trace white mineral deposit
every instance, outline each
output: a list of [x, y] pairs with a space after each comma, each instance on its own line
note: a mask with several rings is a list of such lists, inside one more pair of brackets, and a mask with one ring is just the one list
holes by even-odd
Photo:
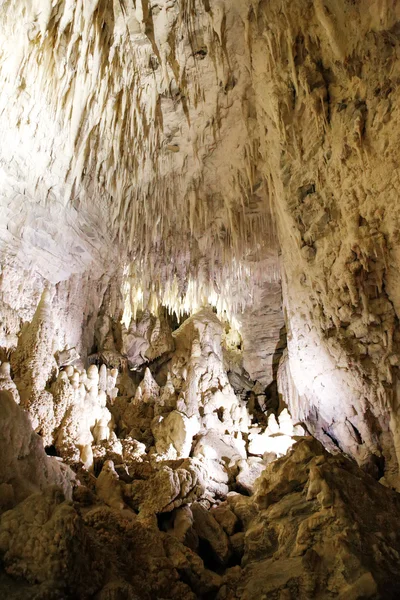
[[13, 600], [398, 600], [400, 593], [400, 200], [400, 2], [395, 0], [0, 0], [0, 599]]

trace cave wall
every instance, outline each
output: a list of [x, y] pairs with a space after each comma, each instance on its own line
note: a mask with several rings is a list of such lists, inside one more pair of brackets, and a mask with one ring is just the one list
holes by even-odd
[[384, 457], [389, 478], [398, 468], [398, 374], [399, 348], [398, 227], [399, 223], [398, 194], [399, 46], [398, 27], [400, 8], [396, 2], [361, 2], [317, 0], [310, 2], [258, 2], [250, 16], [252, 69], [259, 125], [264, 132], [263, 140], [264, 174], [269, 181], [276, 211], [282, 255], [289, 366], [297, 396], [292, 399], [292, 409], [323, 439], [330, 440], [363, 463], [369, 453]]
[[32, 320], [44, 289], [49, 290], [52, 310], [52, 337], [54, 354], [74, 348], [83, 361], [92, 352], [98, 315], [106, 313], [117, 318], [122, 315], [122, 269], [115, 266], [113, 272], [99, 274], [95, 269], [74, 274], [64, 280], [59, 281], [54, 285], [36, 271], [25, 269], [17, 263], [3, 264], [0, 269], [0, 360], [6, 360], [17, 346], [20, 334]]
[[282, 352], [286, 345], [286, 334], [282, 306], [282, 290], [280, 282], [274, 283], [264, 283], [256, 288], [252, 304], [240, 315], [241, 333], [243, 340], [243, 365], [253, 380], [258, 380], [266, 387], [276, 381], [278, 367]]
[[[341, 454], [352, 456], [373, 478], [399, 490], [400, 431], [399, 380], [399, 212], [397, 204], [400, 60], [400, 8], [395, 0], [157, 0], [75, 2], [6, 0], [2, 6], [0, 74], [6, 83], [0, 92], [0, 418], [0, 512], [0, 558], [8, 573], [0, 575], [0, 593], [10, 585], [34, 586], [40, 596], [152, 597], [231, 600], [273, 594], [283, 597], [398, 598], [399, 500]], [[207, 306], [172, 332], [163, 311], [152, 314], [153, 300], [207, 302], [209, 294], [241, 324], [241, 338]], [[133, 302], [141, 291], [144, 309], [124, 329], [120, 319], [128, 291]], [[265, 393], [277, 377], [280, 395], [288, 404], [292, 418]], [[84, 360], [56, 365], [58, 353], [75, 347]], [[293, 444], [305, 432], [298, 420], [328, 448], [309, 438]], [[65, 497], [48, 483], [64, 487]]]

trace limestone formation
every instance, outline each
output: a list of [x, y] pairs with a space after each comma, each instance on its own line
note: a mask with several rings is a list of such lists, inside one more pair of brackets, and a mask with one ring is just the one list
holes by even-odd
[[155, 440], [155, 445], [157, 453], [165, 456], [171, 459], [184, 458], [188, 457], [191, 452], [193, 436], [197, 433], [199, 428], [198, 421], [195, 417], [187, 418], [184, 414], [174, 410], [169, 413], [166, 417], [156, 417], [152, 424], [152, 429]]
[[200, 503], [193, 503], [191, 508], [193, 516], [193, 526], [200, 540], [208, 544], [210, 551], [210, 558], [215, 560], [222, 565], [225, 565], [229, 560], [231, 551], [228, 537], [218, 522], [213, 516], [210, 511], [207, 511]]
[[73, 472], [65, 465], [59, 462], [53, 457], [48, 457], [45, 452], [40, 437], [33, 431], [29, 417], [16, 403], [10, 392], [1, 390], [0, 392], [0, 511], [13, 507], [31, 494], [38, 492], [48, 486], [54, 484], [62, 488], [66, 496], [70, 498], [72, 492], [71, 483], [75, 477]]
[[0, 597], [12, 600], [131, 600], [398, 599], [400, 592], [400, 374], [400, 213], [398, 200], [400, 109], [400, 2], [390, 0], [0, 0]]
[[15, 403], [20, 404], [20, 397], [16, 386], [11, 376], [10, 364], [6, 361], [0, 364], [0, 391], [6, 391], [10, 393]]
[[254, 500], [256, 511], [248, 522], [244, 521], [244, 552], [240, 569], [227, 571], [217, 598], [249, 598], [253, 595], [290, 598], [296, 594], [298, 598], [372, 598], [395, 597], [399, 589], [397, 567], [388, 563], [398, 552], [399, 537], [396, 532], [384, 541], [384, 530], [391, 530], [391, 520], [397, 522], [400, 507], [397, 493], [386, 490], [345, 457], [329, 455], [316, 440], [307, 439], [295, 445], [290, 453], [267, 467], [260, 479]]
[[115, 470], [113, 461], [109, 460], [104, 463], [102, 470], [96, 481], [96, 492], [101, 501], [113, 508], [122, 510], [124, 508], [123, 493], [117, 472]]

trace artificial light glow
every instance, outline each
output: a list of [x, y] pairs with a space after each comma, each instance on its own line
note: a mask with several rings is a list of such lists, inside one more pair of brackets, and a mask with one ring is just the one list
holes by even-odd
[[121, 322], [128, 328], [132, 319], [136, 317], [138, 311], [147, 309], [153, 314], [157, 313], [158, 307], [162, 305], [166, 307], [170, 313], [174, 313], [179, 320], [184, 314], [192, 314], [196, 312], [203, 306], [211, 306], [216, 309], [218, 317], [222, 320], [228, 320], [233, 328], [240, 332], [240, 324], [232, 310], [228, 295], [219, 294], [209, 285], [200, 283], [193, 278], [189, 279], [186, 292], [182, 297], [179, 291], [179, 286], [176, 276], [171, 282], [167, 281], [163, 290], [157, 293], [153, 290], [146, 298], [141, 284], [129, 277], [129, 272], [125, 268], [123, 286], [122, 290], [124, 301], [124, 310]]

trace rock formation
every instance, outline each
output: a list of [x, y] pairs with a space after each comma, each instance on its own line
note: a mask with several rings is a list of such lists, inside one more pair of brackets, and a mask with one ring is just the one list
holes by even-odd
[[388, 0], [2, 0], [0, 10], [0, 597], [15, 599], [232, 599], [397, 598], [399, 594], [400, 454], [399, 210], [397, 205], [400, 57], [400, 3]]
[[75, 479], [75, 475], [66, 465], [55, 458], [46, 455], [42, 442], [39, 436], [33, 432], [29, 416], [18, 406], [9, 392], [0, 390], [1, 435], [0, 440], [1, 457], [0, 476], [0, 511], [10, 508], [30, 495], [53, 484], [60, 487], [67, 498], [71, 498], [72, 490], [72, 483]]

